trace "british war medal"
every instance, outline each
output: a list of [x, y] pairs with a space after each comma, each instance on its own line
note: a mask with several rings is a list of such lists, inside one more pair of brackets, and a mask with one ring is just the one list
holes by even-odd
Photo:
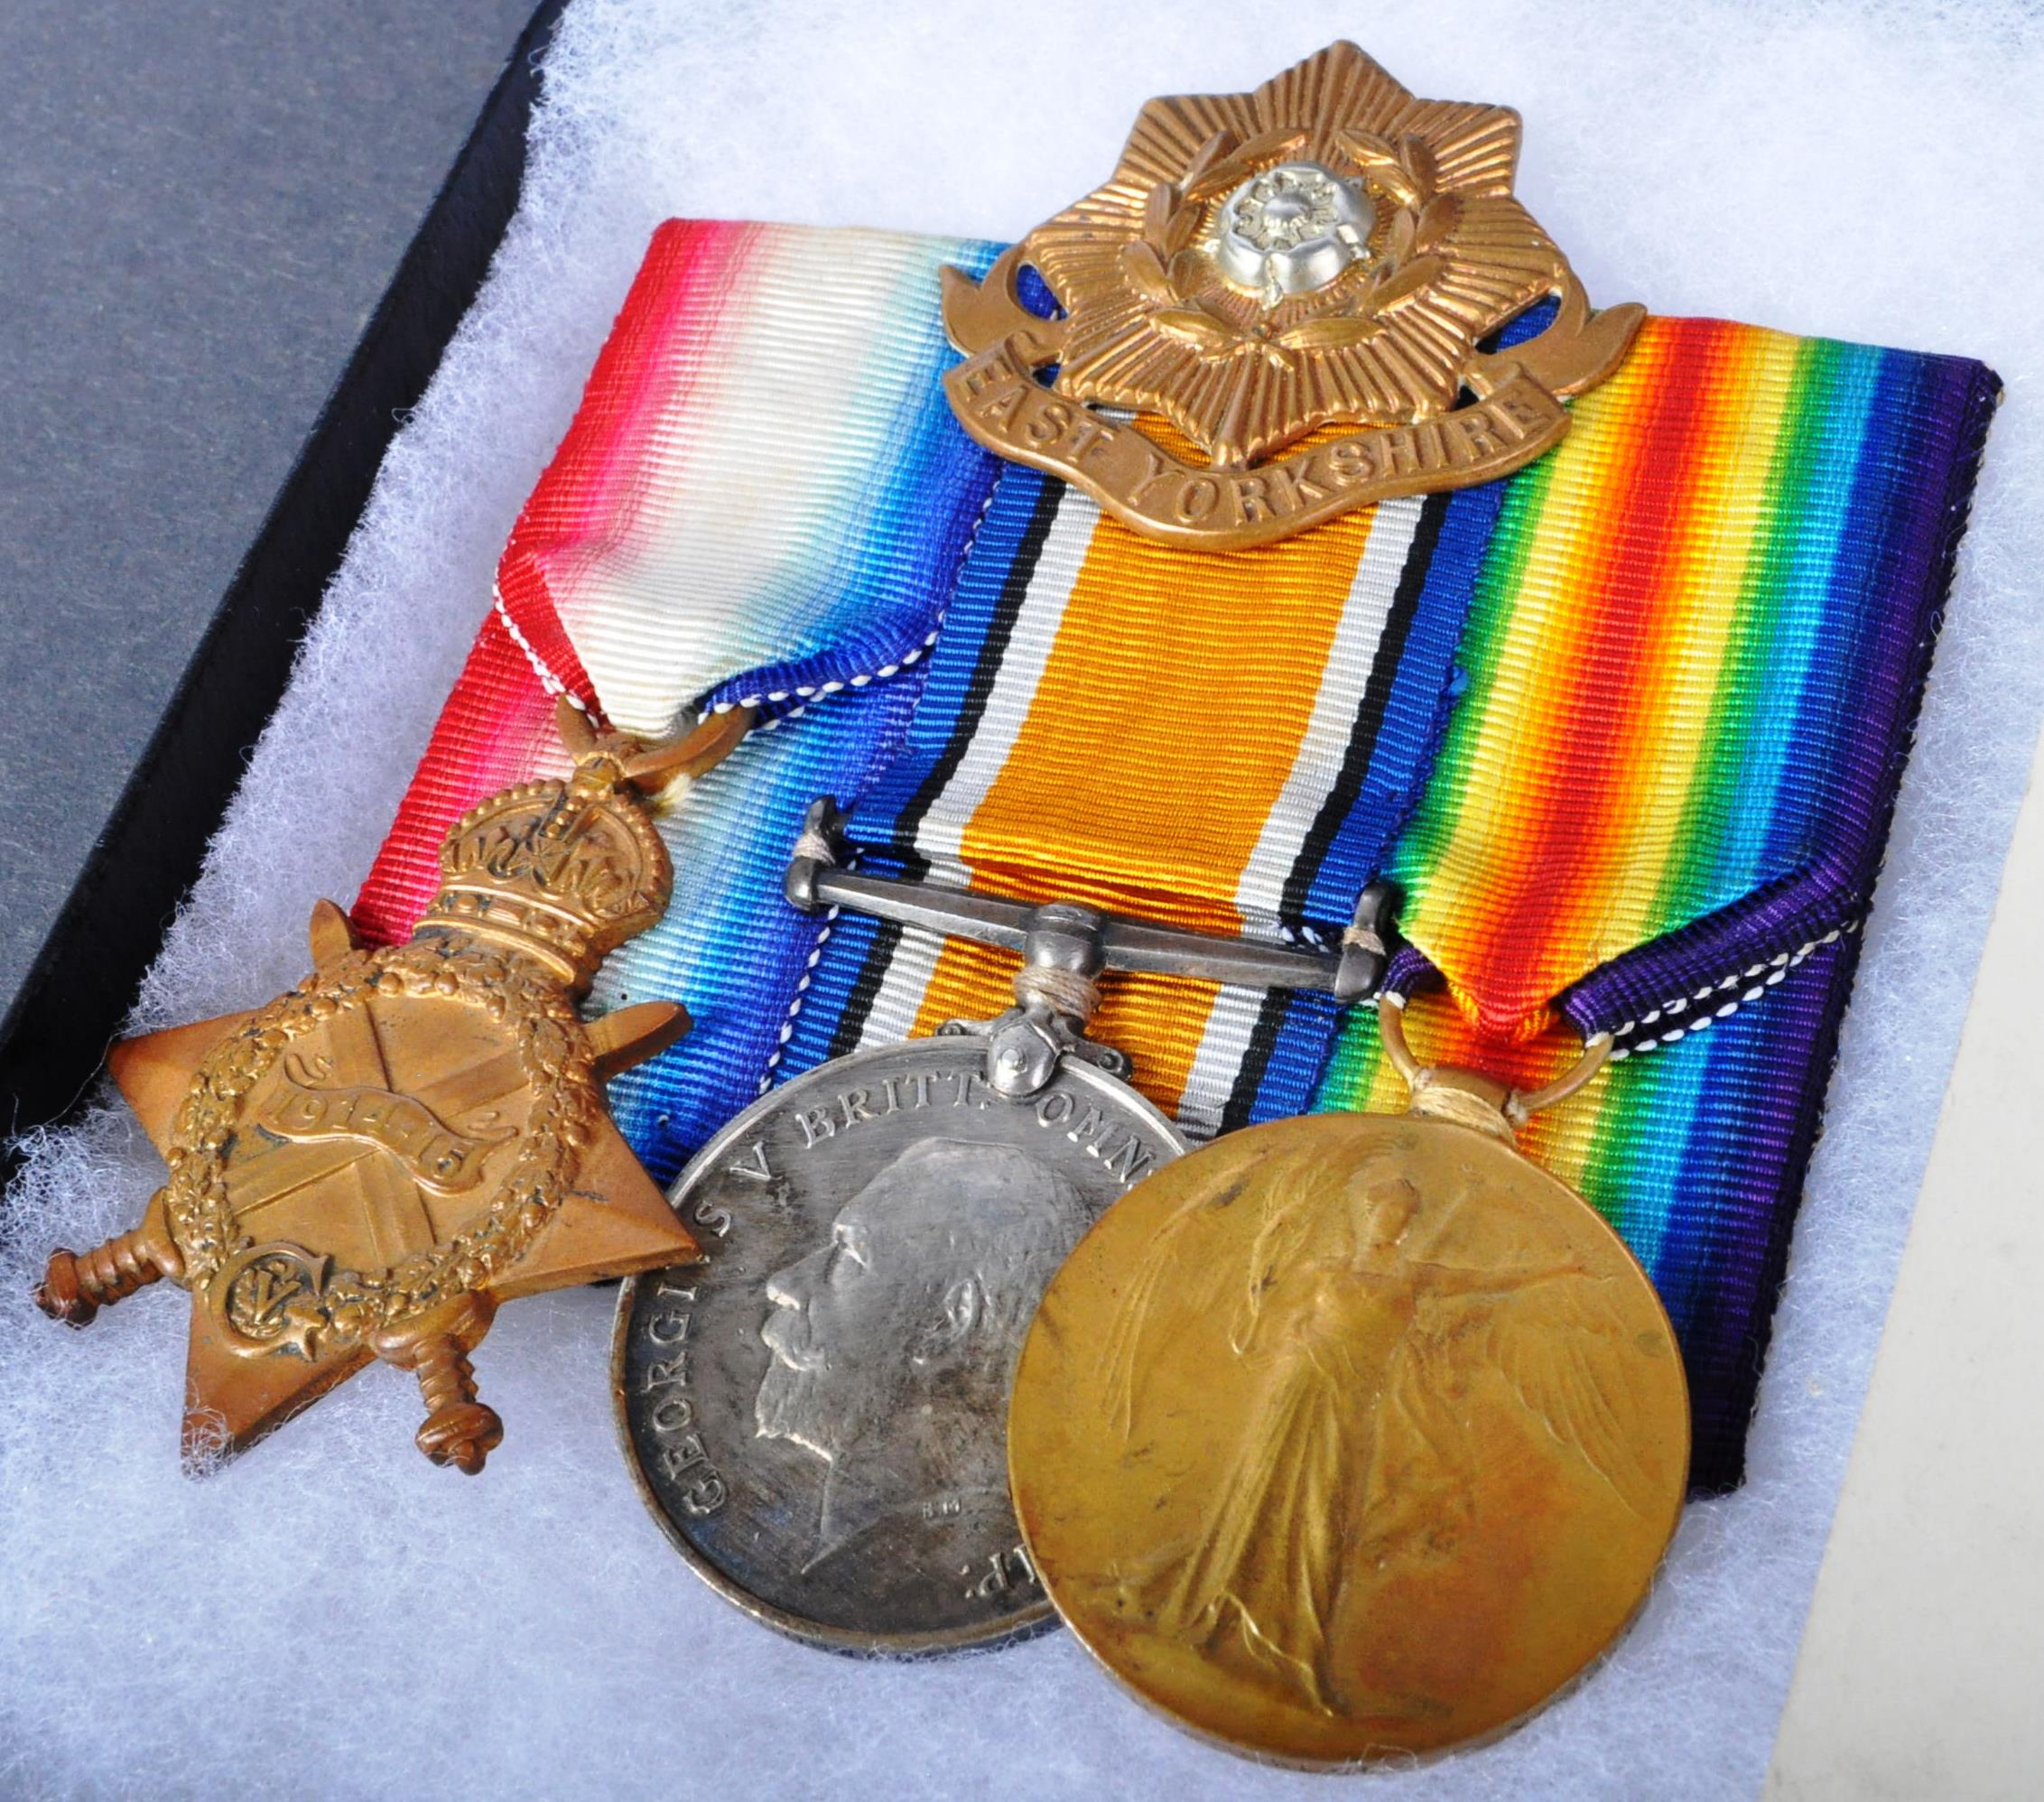
[[1366, 930], [1339, 957], [1209, 938], [1055, 903], [1039, 905], [849, 870], [834, 807], [816, 805], [786, 878], [790, 901], [933, 928], [1019, 952], [1012, 1008], [989, 1023], [950, 1022], [931, 1037], [864, 1049], [821, 1064], [761, 1097], [692, 1160], [674, 1193], [678, 1212], [705, 1231], [706, 1261], [636, 1278], [621, 1296], [612, 1369], [620, 1427], [647, 1502], [684, 1556], [720, 1593], [770, 1625], [838, 1650], [907, 1654], [1000, 1642], [1050, 1623], [1051, 1612], [1016, 1527], [1008, 1489], [1005, 1426], [1013, 1365], [1045, 1286], [1088, 1228], [1123, 1194], [1185, 1148], [1170, 1120], [1129, 1084], [1127, 1057], [1085, 1035], [1106, 969], [1183, 971], [1361, 994], [1383, 967]]

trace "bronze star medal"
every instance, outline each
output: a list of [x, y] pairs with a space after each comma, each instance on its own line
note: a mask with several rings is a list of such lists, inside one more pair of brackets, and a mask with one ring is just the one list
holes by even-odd
[[344, 912], [322, 900], [311, 915], [312, 974], [269, 1005], [118, 1045], [108, 1060], [118, 1085], [170, 1166], [139, 1227], [85, 1254], [55, 1251], [37, 1299], [47, 1312], [79, 1326], [144, 1284], [167, 1277], [192, 1294], [183, 1449], [194, 1466], [241, 1451], [375, 1359], [416, 1372], [428, 1414], [417, 1443], [432, 1460], [474, 1472], [502, 1437], [501, 1422], [478, 1398], [468, 1358], [502, 1300], [695, 1259], [698, 1249], [602, 1109], [600, 1082], [679, 1039], [689, 1024], [678, 1003], [643, 1002], [583, 1024], [575, 1005], [605, 952], [658, 920], [673, 890], [671, 864], [637, 785], [711, 767], [743, 736], [745, 715], [723, 715], [678, 744], [649, 749], [624, 738], [600, 738], [563, 702], [561, 729], [578, 761], [569, 780], [525, 783], [488, 798], [453, 826], [441, 849], [442, 884], [408, 943], [373, 951], [358, 946]]

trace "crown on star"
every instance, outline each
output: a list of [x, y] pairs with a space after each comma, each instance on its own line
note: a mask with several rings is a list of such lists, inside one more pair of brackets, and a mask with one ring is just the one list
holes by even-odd
[[539, 961], [575, 989], [586, 987], [604, 954], [656, 922], [672, 895], [673, 871], [667, 851], [618, 757], [602, 752], [580, 760], [570, 779], [525, 783], [491, 796], [454, 823], [441, 849], [442, 882], [421, 925], [458, 928]]

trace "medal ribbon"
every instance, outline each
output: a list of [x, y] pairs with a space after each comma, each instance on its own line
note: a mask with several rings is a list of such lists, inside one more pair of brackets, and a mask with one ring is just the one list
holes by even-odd
[[[851, 822], [855, 838], [932, 876], [1042, 899], [1055, 896], [1204, 929], [1324, 941], [1339, 926], [1426, 773], [1427, 729], [1376, 743], [1383, 684], [1402, 668], [1407, 723], [1431, 719], [1449, 668], [1438, 647], [1474, 606], [1444, 761], [1389, 865], [1410, 897], [1402, 929], [1443, 974], [1481, 1036], [1513, 1042], [1538, 1035], [1565, 989], [1581, 1033], [1641, 1028], [1706, 990], [1714, 1016], [1854, 922], [1865, 903], [1930, 639], [1919, 597], [1943, 594], [1992, 381], [1976, 366], [1704, 321], [1651, 320], [1620, 375], [1579, 402], [1564, 445], [1516, 479], [1433, 505], [1398, 501], [1254, 553], [1188, 553], [1143, 541], [1065, 494], [1006, 480], [997, 511], [1015, 523], [981, 534], [905, 753]], [[1120, 982], [1102, 1031], [1142, 1056], [1143, 1084], [1195, 1134], [1305, 1106], [1295, 1083], [1261, 1097], [1241, 1084], [1257, 1013], [1274, 1053], [1273, 1008], [1176, 982]], [[910, 952], [892, 975], [868, 968], [827, 1038], [800, 1028], [797, 1062], [921, 1030], [998, 1001], [1003, 959], [962, 945]], [[1281, 1066], [1311, 1062], [1317, 1020], [1294, 1022]], [[1329, 803], [1346, 781], [1377, 803], [1341, 818]], [[1386, 635], [1401, 584], [1408, 605]]]
[[1576, 402], [1570, 437], [1510, 487], [1463, 652], [1468, 680], [1437, 775], [1394, 863], [1408, 898], [1403, 925], [1488, 1036], [1521, 1038], [1547, 1025], [1557, 997], [1579, 1031], [1637, 1035], [1640, 1015], [1690, 1000], [1736, 1001], [1750, 967], [1798, 952], [1855, 920], [1866, 905], [1936, 625], [1922, 599], [1945, 593], [1995, 384], [1977, 364], [1773, 333], [1721, 322], [1653, 320], [1611, 381]]
[[[1408, 887], [1406, 982], [1438, 969], [1461, 1005], [1421, 1051], [1516, 1074], [1547, 1054], [1538, 1029], [1554, 1013], [1624, 1026], [1640, 1050], [1535, 1126], [1530, 1148], [1605, 1211], [1649, 1264], [1684, 1340], [1696, 1408], [1698, 1482], [1735, 1482], [1754, 1373], [1852, 966], [1853, 940], [1834, 935], [1863, 906], [1993, 390], [1980, 366], [1694, 321], [1649, 320], [1625, 370], [1581, 401], [1562, 448], [1506, 483], [1379, 506], [1259, 552], [1196, 558], [1134, 538], [1075, 494], [972, 450], [936, 400], [935, 263], [985, 268], [993, 247], [776, 228], [665, 227], [569, 436], [506, 553], [502, 595], [357, 915], [387, 934], [408, 925], [406, 876], [468, 802], [545, 760], [544, 689], [582, 683], [637, 730], [664, 730], [693, 700], [805, 714], [793, 729], [758, 733], [664, 822], [680, 877], [668, 919], [606, 964], [598, 1003], [679, 995], [698, 1020], [694, 1035], [611, 1090], [627, 1135], [662, 1176], [759, 1087], [828, 1055], [1005, 1008], [1012, 959], [845, 915], [824, 934], [778, 901], [778, 875], [811, 796], [863, 797], [852, 823], [870, 865], [1214, 930], [1314, 941], [1340, 934], [1361, 882], [1387, 864]], [[1315, 1107], [1400, 1105], [1380, 1079], [1370, 1009], [1344, 1021], [1327, 999], [1134, 977], [1111, 979], [1096, 1031], [1135, 1056], [1138, 1082], [1197, 1133]], [[790, 487], [788, 392], [813, 379], [866, 395], [886, 430], [835, 424], [851, 482], [826, 459]], [[1709, 989], [1714, 1030], [1660, 1030], [1650, 1002]], [[742, 355], [710, 348], [778, 310], [773, 331]], [[564, 463], [599, 502], [548, 497]], [[677, 355], [687, 368], [655, 381], [641, 365]], [[841, 327], [811, 356], [813, 315]]]
[[[1215, 934], [1333, 946], [1418, 791], [1441, 728], [1475, 556], [1492, 525], [1498, 490], [1389, 502], [1293, 540], [1243, 553], [1202, 553], [1151, 544], [1102, 516], [1091, 499], [1051, 478], [1007, 473], [953, 599], [923, 696], [900, 753], [849, 822], [863, 864], [1036, 900], [1067, 899]], [[786, 1068], [932, 1030], [949, 1017], [986, 1018], [1008, 1006], [1013, 955], [847, 915], [839, 919], [794, 1017]], [[1305, 1106], [1324, 1047], [1275, 1068], [1257, 1032], [1271, 998], [1205, 982], [1129, 976], [1109, 982], [1094, 1033], [1137, 1056], [1139, 1085], [1196, 1138], [1246, 1120], [1257, 1089], [1242, 1076], [1253, 1049], [1280, 1112]], [[1318, 1008], [1324, 1036], [1334, 1016], [1324, 997]]]
[[[1580, 1097], [1529, 1123], [1521, 1144], [1612, 1221], [1651, 1276], [1681, 1335], [1692, 1390], [1699, 1487], [1735, 1483], [1803, 1171], [1814, 1142], [1859, 941], [1998, 385], [1979, 363], [1772, 334], [1720, 322], [1653, 320], [1631, 360], [1603, 388], [1577, 401], [1570, 438], [1512, 484], [1463, 641], [1468, 686], [1395, 862], [1412, 940], [1391, 980], [1408, 989], [1444, 972], [1465, 1005], [1428, 1010], [1428, 1055], [1537, 1079], [1591, 1032], [1617, 1034], [1615, 1061]], [[1403, 1105], [1404, 1086], [1379, 1056], [1374, 1017], [1360, 1008], [1344, 1023], [1315, 1107], [1382, 1110]], [[1529, 1041], [1526, 1020], [1552, 1004], [1573, 1030]], [[1499, 783], [1522, 798], [1508, 810], [1488, 801]]]
[[440, 841], [462, 812], [505, 785], [567, 767], [551, 718], [562, 691], [648, 738], [679, 729], [699, 696], [757, 705], [765, 721], [694, 794], [663, 796], [655, 816], [675, 867], [674, 896], [662, 923], [608, 958], [591, 996], [598, 1008], [659, 997], [685, 1002], [695, 1026], [676, 1050], [610, 1084], [611, 1110], [651, 1172], [668, 1181], [691, 1150], [754, 1095], [818, 928], [781, 901], [781, 876], [809, 800], [861, 792], [896, 744], [921, 685], [922, 659], [999, 467], [955, 427], [938, 377], [952, 358], [938, 316], [938, 269], [950, 263], [983, 272], [999, 247], [955, 238], [678, 220], [659, 228], [557, 454], [527, 503], [499, 564], [496, 599], [352, 915], [372, 941], [402, 941], [435, 888]]

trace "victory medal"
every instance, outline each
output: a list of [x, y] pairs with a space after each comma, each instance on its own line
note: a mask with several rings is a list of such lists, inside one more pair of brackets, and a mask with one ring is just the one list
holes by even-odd
[[417, 1443], [432, 1461], [476, 1472], [502, 1435], [501, 1422], [478, 1398], [468, 1358], [503, 1300], [695, 1257], [696, 1247], [601, 1108], [600, 1082], [679, 1039], [689, 1023], [678, 1003], [647, 1001], [583, 1025], [574, 1005], [605, 952], [659, 918], [673, 887], [667, 855], [636, 787], [710, 767], [743, 736], [747, 715], [722, 715], [677, 744], [649, 749], [626, 738], [598, 738], [564, 701], [560, 726], [578, 760], [570, 780], [525, 783], [487, 799], [453, 825], [441, 850], [442, 885], [408, 944], [361, 950], [341, 909], [322, 900], [311, 915], [312, 975], [266, 1007], [153, 1035], [116, 1046], [109, 1058], [116, 1082], [171, 1168], [138, 1228], [88, 1253], [54, 1252], [37, 1299], [47, 1313], [78, 1326], [144, 1285], [168, 1277], [193, 1296], [183, 1444], [190, 1463], [239, 1452], [376, 1358], [416, 1373], [428, 1413]]
[[1658, 1296], [1619, 1237], [1584, 1202], [1513, 1148], [1514, 1128], [1586, 1082], [1611, 1047], [1594, 1041], [1574, 1072], [1529, 1094], [1468, 1071], [1420, 1067], [1406, 1048], [1400, 999], [1380, 999], [1384, 1047], [1412, 1088], [1406, 1116], [1330, 1114], [1252, 1127], [1175, 1164], [1136, 1188], [1098, 1224], [1052, 1283], [1018, 1366], [1009, 1428], [1015, 1500], [1027, 1550], [1062, 1614], [1092, 1652], [1138, 1695], [1196, 1732], [1278, 1761], [1324, 1766], [1441, 1750], [1501, 1732], [1570, 1682], [1622, 1631], [1643, 1599], [1677, 1521], [1687, 1474], [1689, 1414], [1679, 1349]]

